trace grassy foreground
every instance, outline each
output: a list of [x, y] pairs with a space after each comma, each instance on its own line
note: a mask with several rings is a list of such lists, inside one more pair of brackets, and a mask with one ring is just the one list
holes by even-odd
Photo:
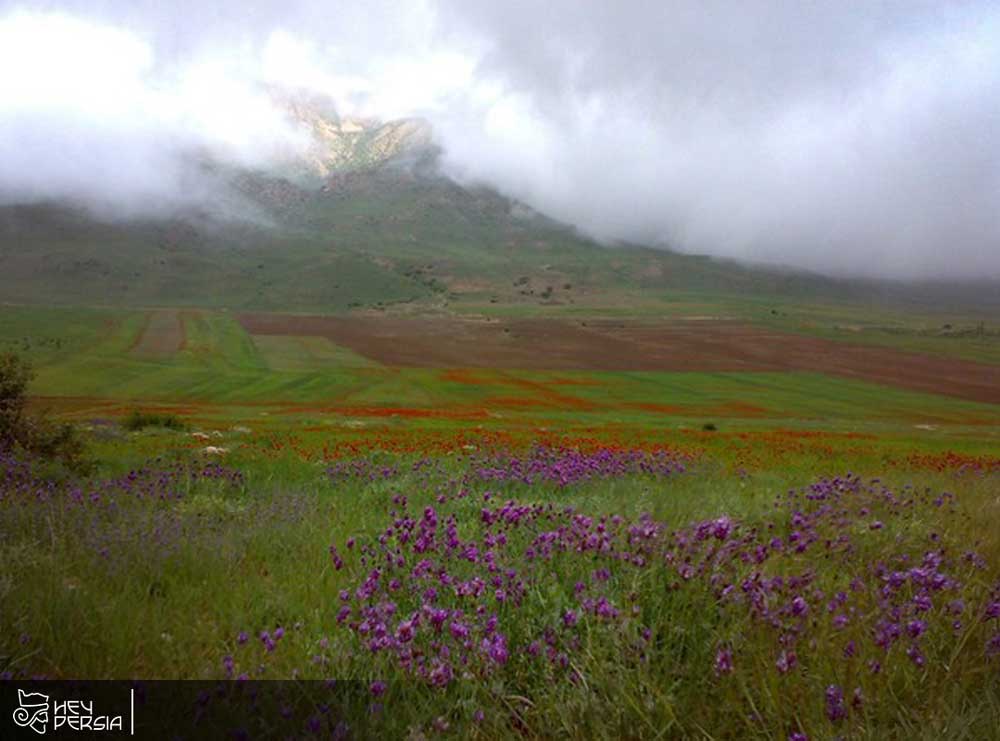
[[[791, 437], [776, 447], [774, 432], [724, 440], [703, 433], [704, 444], [629, 445], [581, 439], [549, 440], [544, 447], [462, 437], [444, 454], [385, 453], [354, 457], [287, 443], [287, 438], [235, 432], [218, 442], [232, 451], [223, 466], [188, 446], [189, 434], [165, 432], [116, 438], [97, 450], [116, 450], [116, 467], [89, 481], [40, 479], [43, 470], [5, 456], [0, 519], [0, 669], [10, 677], [360, 679], [369, 690], [364, 720], [389, 735], [760, 738], [992, 738], [1000, 720], [1000, 531], [991, 525], [1000, 517], [1000, 460], [984, 455], [932, 452], [899, 456], [913, 446], [874, 439]], [[330, 728], [291, 718], [278, 735], [329, 735]], [[160, 458], [138, 465], [152, 451]]]
[[[97, 470], [86, 479], [12, 453], [0, 452], [0, 676], [23, 682], [30, 678], [345, 679], [359, 694], [345, 718], [332, 718], [324, 683], [311, 684], [307, 715], [289, 713], [250, 729], [250, 737], [522, 737], [996, 739], [1000, 725], [1000, 414], [997, 405], [802, 372], [623, 372], [400, 368], [383, 366], [320, 337], [249, 335], [227, 311], [3, 308], [0, 348], [24, 354], [36, 367], [35, 404], [82, 424]], [[994, 330], [893, 324], [818, 310], [807, 322], [767, 303], [752, 310], [766, 326], [994, 363], [998, 357]], [[173, 419], [174, 429], [128, 429]]]

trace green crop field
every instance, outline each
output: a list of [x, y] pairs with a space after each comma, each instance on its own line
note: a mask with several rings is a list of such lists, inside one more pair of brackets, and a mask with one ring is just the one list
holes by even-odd
[[[62, 397], [114, 400], [123, 406], [140, 406], [145, 402], [216, 405], [231, 404], [281, 405], [292, 404], [330, 409], [369, 406], [486, 410], [503, 418], [572, 416], [589, 423], [602, 421], [650, 425], [695, 420], [728, 419], [814, 425], [819, 422], [858, 426], [885, 424], [996, 425], [1000, 407], [807, 372], [632, 372], [479, 370], [470, 382], [440, 369], [387, 368], [325, 338], [248, 334], [229, 313], [209, 310], [161, 311], [64, 310], [6, 306], [0, 344], [19, 351], [36, 365], [35, 394], [54, 404]], [[176, 322], [183, 336], [176, 347], [142, 349], [152, 320]], [[969, 352], [982, 339], [941, 339], [938, 344], [961, 343]]]

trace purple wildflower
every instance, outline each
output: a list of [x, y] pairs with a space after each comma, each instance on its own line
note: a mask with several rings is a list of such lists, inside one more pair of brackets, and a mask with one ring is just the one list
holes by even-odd
[[717, 651], [714, 663], [715, 672], [717, 676], [722, 676], [733, 672], [733, 656], [730, 648], [722, 648]]
[[832, 722], [841, 722], [847, 715], [847, 709], [844, 702], [844, 694], [842, 689], [836, 685], [829, 685], [825, 692], [825, 710], [827, 718]]

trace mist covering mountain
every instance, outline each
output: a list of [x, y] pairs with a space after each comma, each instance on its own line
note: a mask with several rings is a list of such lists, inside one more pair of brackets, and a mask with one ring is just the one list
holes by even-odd
[[20, 303], [251, 308], [277, 311], [440, 310], [454, 302], [549, 307], [598, 304], [671, 292], [842, 300], [906, 301], [927, 304], [956, 301], [975, 306], [994, 306], [1000, 296], [995, 285], [907, 284], [836, 279], [798, 269], [749, 265], [623, 242], [599, 242], [486, 185], [457, 181], [442, 168], [442, 151], [427, 120], [411, 118], [388, 121], [339, 115], [332, 101], [313, 94], [271, 88], [269, 92], [290, 123], [308, 133], [308, 144], [262, 166], [249, 166], [194, 148], [178, 159], [181, 175], [193, 183], [195, 198], [163, 203], [157, 210], [124, 215], [69, 198], [0, 207], [0, 291], [6, 300]]
[[377, 163], [402, 140], [432, 141], [441, 173], [469, 187], [488, 187], [609, 246], [622, 242], [834, 275], [919, 281], [996, 279], [1000, 274], [1000, 140], [995, 129], [1000, 74], [1000, 10], [991, 2], [949, 3], [895, 0], [849, 7], [840, 2], [650, 3], [640, 0], [604, 3], [422, 0], [357, 4], [296, 0], [218, 3], [85, 0], [0, 0], [0, 204], [24, 206], [71, 200], [104, 221], [164, 218], [198, 209], [249, 217], [219, 171], [264, 172], [296, 182], [308, 174], [318, 179], [353, 162]]

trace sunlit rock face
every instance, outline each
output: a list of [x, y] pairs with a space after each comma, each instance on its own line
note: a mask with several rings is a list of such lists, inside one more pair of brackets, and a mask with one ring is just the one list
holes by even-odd
[[312, 143], [303, 156], [288, 164], [289, 174], [323, 179], [337, 173], [376, 168], [391, 161], [406, 158], [430, 149], [432, 145], [432, 131], [428, 122], [418, 118], [408, 118], [386, 121], [373, 118], [339, 116], [331, 100], [312, 95], [272, 91], [272, 96], [292, 120], [302, 125], [312, 135]]

